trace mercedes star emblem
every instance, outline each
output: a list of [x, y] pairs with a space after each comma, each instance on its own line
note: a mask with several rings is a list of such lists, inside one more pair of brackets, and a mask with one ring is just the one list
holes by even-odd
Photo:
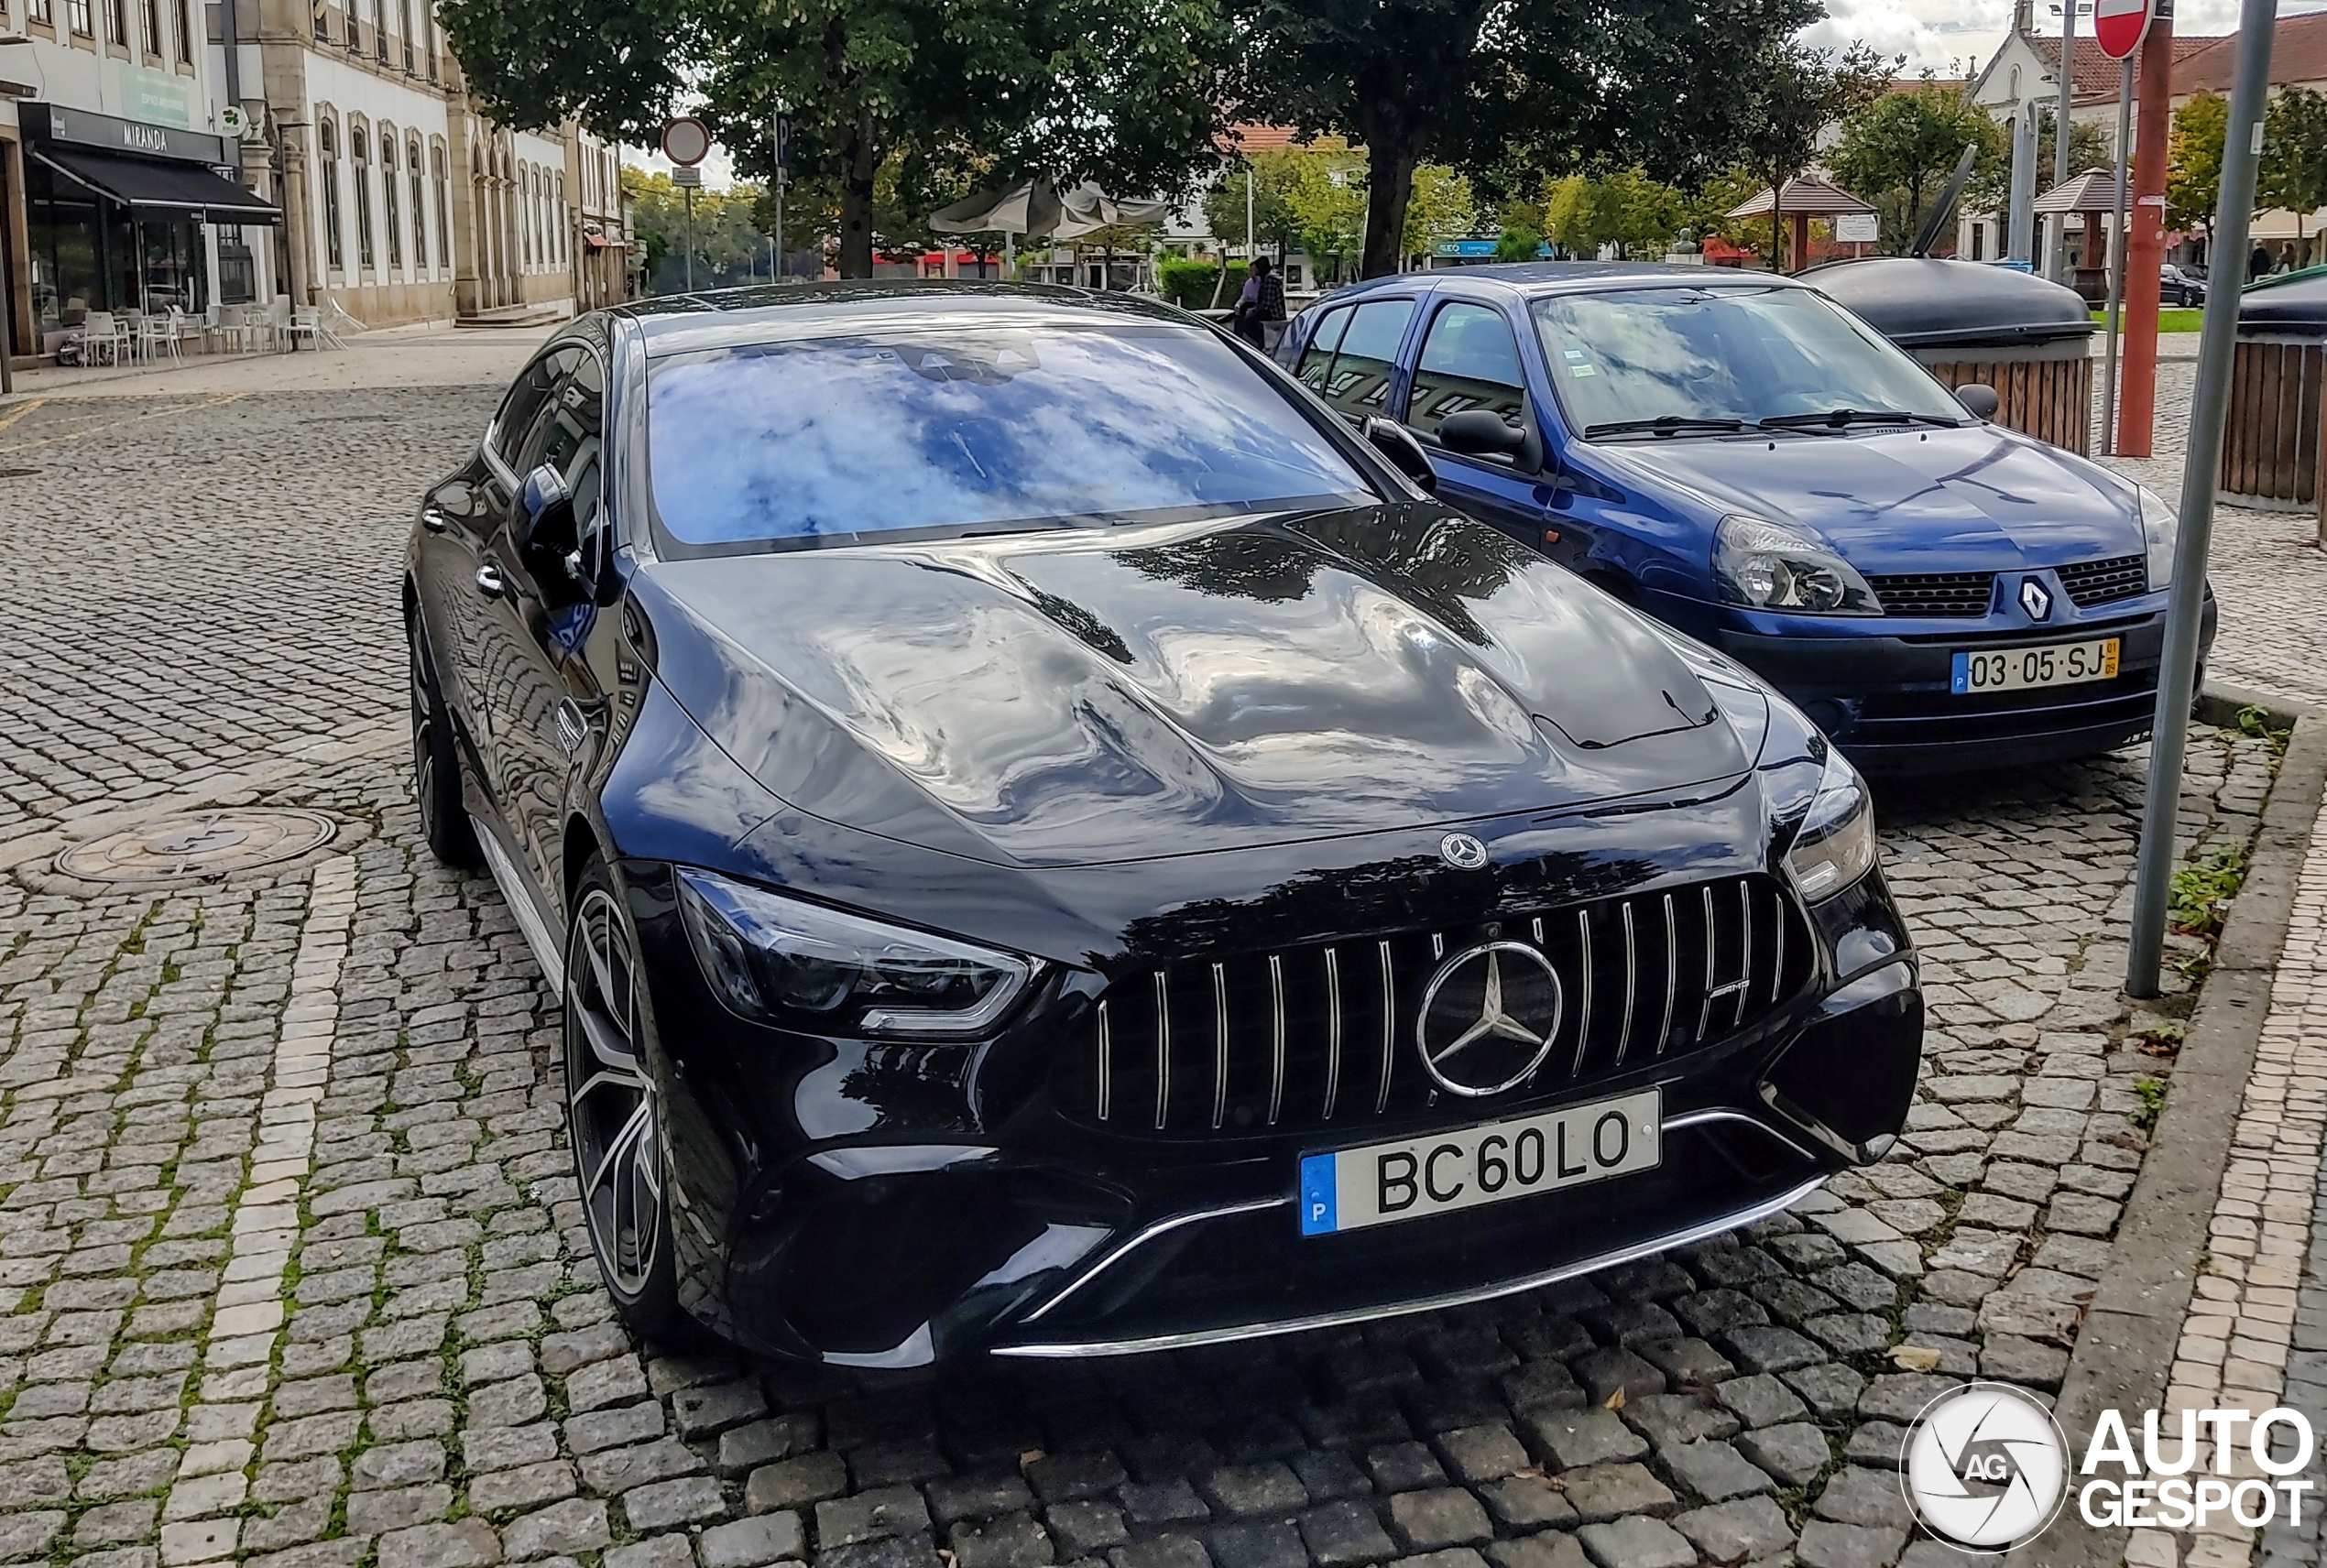
[[2039, 579], [2032, 576], [2023, 579], [2018, 596], [2021, 606], [2031, 621], [2041, 622], [2048, 619], [2052, 607], [2052, 597]]
[[1483, 843], [1475, 836], [1463, 833], [1451, 833], [1442, 837], [1439, 846], [1440, 855], [1448, 865], [1458, 869], [1471, 870], [1482, 868], [1488, 864], [1489, 853]]
[[1447, 959], [1425, 989], [1416, 1026], [1417, 1043], [1426, 1071], [1439, 1086], [1462, 1097], [1482, 1097], [1508, 1090], [1532, 1075], [1550, 1051], [1562, 1019], [1564, 998], [1560, 979], [1547, 958], [1536, 949], [1517, 942], [1497, 941], [1473, 946]]

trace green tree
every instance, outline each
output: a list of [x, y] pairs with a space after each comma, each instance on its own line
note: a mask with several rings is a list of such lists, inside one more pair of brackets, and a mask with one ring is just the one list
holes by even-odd
[[[2169, 164], [2166, 187], [2168, 225], [2185, 230], [2211, 224], [2218, 201], [2221, 167], [2227, 129], [2227, 101], [2211, 93], [2199, 93], [2174, 113], [2169, 144]], [[2226, 258], [2243, 266], [2243, 258]]]
[[[1842, 50], [1814, 49], [1780, 40], [1757, 50], [1745, 72], [1758, 86], [1738, 162], [1742, 162], [1775, 191], [1815, 161], [1819, 136], [1830, 126], [1883, 94], [1901, 60], [1885, 60], [1863, 42]], [[1784, 214], [1779, 208], [1771, 213], [1771, 261], [1774, 268], [1784, 263]]]
[[2308, 255], [2302, 226], [2307, 216], [2327, 202], [2327, 94], [2304, 87], [2291, 87], [2273, 98], [2267, 112], [2264, 149], [2258, 172], [2256, 198], [2259, 206], [2291, 211], [2297, 221], [2299, 254]]
[[789, 0], [778, 6], [749, 0], [444, 0], [441, 14], [469, 87], [505, 125], [542, 126], [574, 116], [606, 136], [651, 143], [663, 117], [682, 101], [695, 101], [746, 176], [771, 172], [768, 126], [779, 103], [791, 105], [792, 164], [802, 184], [833, 191], [842, 274], [869, 276], [883, 169], [901, 155], [896, 174], [984, 167], [999, 179], [1040, 171], [1065, 183], [1095, 178], [1120, 190], [1178, 191], [1214, 159], [1229, 38], [1216, 0]]
[[[1479, 206], [1470, 183], [1464, 176], [1443, 165], [1425, 164], [1416, 167], [1406, 212], [1402, 244], [1405, 261], [1432, 253], [1437, 242], [1469, 234], [1479, 223]], [[1526, 259], [1535, 258], [1531, 249]]]
[[1300, 159], [1285, 190], [1285, 202], [1295, 224], [1296, 245], [1315, 264], [1331, 258], [1353, 257], [1359, 254], [1366, 216], [1365, 164], [1354, 155], [1313, 153]]
[[1248, 177], [1250, 188], [1252, 244], [1282, 253], [1300, 245], [1300, 223], [1286, 201], [1287, 190], [1299, 177], [1306, 161], [1320, 149], [1296, 147], [1246, 154], [1231, 164], [1202, 197], [1202, 207], [1209, 232], [1225, 245], [1240, 246], [1246, 240]]
[[1399, 266], [1417, 167], [1435, 159], [1480, 181], [1513, 160], [1541, 174], [1572, 172], [1600, 161], [1639, 166], [1656, 178], [1689, 180], [1735, 160], [1741, 137], [1759, 117], [1764, 83], [1738, 62], [1761, 60], [1820, 13], [1816, 0], [1670, 0], [1613, 7], [1586, 0], [1224, 0], [1242, 31], [1240, 105], [1251, 117], [1288, 120], [1306, 133], [1343, 135], [1369, 156], [1363, 275], [1381, 276]]
[[1612, 245], [1626, 258], [1660, 258], [1683, 223], [1684, 198], [1675, 188], [1652, 180], [1639, 169], [1619, 169], [1599, 177], [1571, 176], [1550, 184], [1545, 204], [1547, 236], [1575, 256], [1590, 258], [1604, 245]]
[[1875, 204], [1883, 216], [1882, 249], [1892, 254], [1903, 254], [1921, 228], [1930, 202], [1938, 200], [1966, 147], [1977, 147], [1984, 158], [2001, 155], [2005, 143], [2002, 129], [1985, 111], [1957, 89], [1940, 85], [1928, 70], [1915, 88], [1890, 92], [1858, 108], [1841, 123], [1840, 139], [1826, 161], [1841, 185]]

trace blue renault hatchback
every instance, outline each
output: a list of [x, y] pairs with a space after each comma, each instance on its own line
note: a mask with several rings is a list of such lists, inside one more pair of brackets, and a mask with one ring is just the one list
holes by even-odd
[[1290, 324], [1278, 352], [1289, 369], [1355, 422], [1393, 421], [1421, 443], [1442, 498], [1512, 533], [1649, 614], [1738, 659], [1795, 701], [1862, 765], [1883, 768], [2002, 767], [2106, 750], [2145, 733], [2151, 722], [2177, 518], [2161, 498], [2095, 464], [1976, 416], [1907, 355], [1803, 281], [1693, 267], [1553, 262], [1383, 278], [1330, 295]]

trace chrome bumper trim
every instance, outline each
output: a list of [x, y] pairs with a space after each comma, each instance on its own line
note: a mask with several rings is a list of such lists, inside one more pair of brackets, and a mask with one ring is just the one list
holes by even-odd
[[[1307, 1317], [1130, 1339], [1008, 1345], [992, 1347], [991, 1356], [1019, 1358], [1056, 1359], [1115, 1356], [1183, 1349], [1339, 1327], [1498, 1299], [1620, 1265], [1714, 1236], [1776, 1214], [1823, 1185], [1828, 1178], [1822, 1173], [1774, 1198], [1685, 1229], [1551, 1269], [1490, 1285], [1405, 1301], [1312, 1315]], [[1144, 1232], [1068, 1287], [1076, 1290], [1149, 1235]], [[1284, 1198], [1243, 1206], [1247, 1208], [1274, 1207], [1294, 1201]], [[1754, 1117], [1727, 1115], [1769, 1130]], [[1214, 1216], [1193, 1214], [1178, 1223]]]

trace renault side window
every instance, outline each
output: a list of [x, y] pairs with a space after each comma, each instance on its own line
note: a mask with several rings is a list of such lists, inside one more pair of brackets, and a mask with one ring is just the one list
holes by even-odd
[[1356, 421], [1384, 411], [1394, 370], [1396, 354], [1415, 307], [1412, 299], [1368, 301], [1357, 307], [1335, 354], [1320, 392], [1344, 414]]
[[1343, 306], [1327, 312], [1299, 358], [1295, 374], [1311, 390], [1322, 393], [1325, 389], [1335, 353], [1338, 349], [1353, 311], [1353, 307]]
[[1412, 385], [1406, 424], [1434, 435], [1444, 419], [1451, 414], [1480, 408], [1491, 410], [1515, 428], [1523, 423], [1525, 395], [1515, 337], [1500, 311], [1471, 303], [1451, 303], [1441, 309], [1431, 321]]

